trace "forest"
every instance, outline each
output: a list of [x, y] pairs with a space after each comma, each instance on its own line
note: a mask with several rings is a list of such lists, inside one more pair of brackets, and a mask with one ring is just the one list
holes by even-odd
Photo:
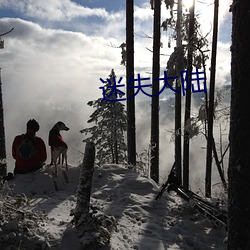
[[[226, 229], [227, 237], [227, 250], [250, 249], [249, 229], [250, 225], [249, 211], [250, 171], [248, 166], [250, 161], [250, 135], [249, 128], [250, 120], [248, 100], [248, 75], [250, 65], [247, 60], [250, 49], [250, 36], [247, 28], [250, 23], [250, 2], [246, 0], [234, 0], [228, 9], [232, 17], [232, 23], [230, 47], [231, 59], [230, 69], [231, 79], [226, 85], [221, 86], [217, 74], [220, 69], [217, 65], [220, 0], [213, 0], [213, 22], [209, 33], [203, 33], [203, 24], [199, 22], [199, 14], [196, 8], [200, 1], [192, 0], [187, 7], [184, 0], [151, 0], [149, 4], [152, 11], [153, 34], [142, 33], [143, 39], [150, 39], [153, 48], [144, 48], [152, 57], [150, 72], [138, 72], [135, 57], [137, 51], [135, 46], [138, 35], [135, 31], [135, 0], [126, 0], [126, 26], [125, 40], [118, 46], [110, 42], [110, 47], [114, 53], [119, 54], [125, 77], [118, 75], [115, 67], [111, 68], [107, 74], [99, 77], [99, 97], [94, 100], [87, 100], [87, 106], [91, 113], [83, 128], [79, 129], [86, 147], [82, 157], [85, 169], [80, 172], [79, 186], [76, 193], [78, 197], [74, 215], [75, 225], [83, 237], [84, 231], [104, 230], [96, 225], [100, 218], [89, 216], [91, 189], [91, 181], [95, 165], [98, 169], [106, 164], [122, 165], [148, 179], [158, 187], [158, 194], [156, 200], [161, 199], [163, 193], [173, 191], [201, 214], [209, 221]], [[4, 179], [7, 175], [7, 164], [5, 115], [2, 77], [0, 76], [0, 176]], [[0, 46], [3, 50], [5, 46], [3, 40], [15, 32], [15, 28], [11, 28], [0, 35]], [[216, 191], [226, 205], [223, 209], [207, 201], [213, 201]], [[105, 245], [111, 236], [104, 231], [97, 237]], [[171, 54], [166, 55], [162, 53], [164, 45], [171, 50]], [[194, 162], [202, 169], [202, 177], [197, 175], [197, 165], [194, 169]], [[115, 221], [108, 216], [100, 220], [110, 221], [112, 228]], [[167, 140], [172, 146], [172, 152], [166, 150]], [[147, 101], [138, 101], [138, 96], [147, 96]], [[163, 37], [167, 38], [167, 44], [163, 44]], [[84, 223], [90, 226], [86, 229], [82, 228]], [[160, 98], [166, 92], [167, 99]], [[195, 185], [198, 177], [199, 185]]]

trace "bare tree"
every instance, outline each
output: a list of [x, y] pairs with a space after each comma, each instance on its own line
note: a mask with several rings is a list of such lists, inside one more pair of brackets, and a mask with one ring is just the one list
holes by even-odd
[[228, 250], [246, 250], [250, 249], [250, 217], [249, 213], [250, 209], [250, 166], [250, 131], [249, 127], [250, 123], [250, 111], [249, 98], [250, 88], [249, 79], [250, 65], [249, 61], [250, 53], [250, 34], [249, 30], [250, 24], [250, 17], [249, 13], [250, 7], [250, 0], [234, 0], [231, 7], [232, 13], [232, 20], [231, 73], [232, 80], [231, 93], [230, 135], [230, 151], [228, 175], [229, 181], [228, 217]]
[[127, 89], [127, 135], [128, 165], [136, 165], [136, 135], [135, 114], [135, 99], [131, 98], [134, 94], [134, 81], [131, 81], [129, 86], [128, 86], [130, 78], [134, 78], [134, 0], [127, 0], [126, 3], [126, 69], [127, 87], [131, 87]]
[[161, 5], [161, 1], [154, 1], [154, 24], [153, 47], [153, 72], [152, 93], [151, 118], [151, 162], [150, 175], [153, 180], [157, 183], [159, 182], [159, 94], [158, 96], [159, 90], [159, 80], [153, 80], [155, 79], [159, 79], [160, 71], [160, 37]]
[[2, 95], [2, 87], [1, 72], [1, 68], [0, 71], [0, 176], [5, 177], [7, 173], [7, 169], [6, 154], [5, 136], [4, 118], [3, 102]]
[[[4, 177], [7, 173], [7, 168], [6, 151], [5, 136], [4, 117], [3, 103], [2, 92], [2, 88], [1, 71], [1, 67], [0, 70], [0, 176]], [[1, 36], [7, 35], [8, 34], [14, 30], [14, 28], [12, 28], [12, 29], [4, 33], [0, 34], [0, 50], [4, 48], [4, 42], [1, 38]]]
[[99, 210], [99, 216], [97, 212], [98, 211], [94, 211], [95, 207], [91, 206], [91, 198], [92, 180], [94, 171], [95, 149], [95, 144], [92, 142], [87, 142], [86, 144], [84, 158], [81, 167], [78, 186], [76, 196], [77, 194], [77, 199], [76, 206], [74, 212], [74, 220], [76, 232], [83, 249], [99, 249], [110, 241], [111, 233], [114, 228], [115, 224], [115, 220], [113, 217], [102, 214]]
[[[178, 178], [182, 183], [182, 167], [181, 136], [181, 85], [179, 80], [177, 80], [176, 83], [176, 89], [177, 93], [175, 93], [175, 153], [176, 173]], [[177, 42], [176, 40], [177, 49], [180, 49], [182, 45], [182, 15], [182, 0], [178, 0], [177, 13], [177, 21], [176, 26]], [[176, 65], [177, 69], [178, 75], [182, 69], [182, 54], [178, 52], [177, 67]]]
[[[188, 49], [188, 54], [187, 58], [188, 62], [188, 82], [190, 82], [192, 69], [193, 67], [193, 48], [192, 43], [193, 45], [194, 27], [195, 19], [194, 14], [195, 4], [195, 0], [193, 0], [193, 3], [189, 10], [189, 23], [188, 40], [189, 44]], [[188, 130], [185, 129], [184, 132], [183, 153], [183, 186], [187, 189], [189, 189], [189, 146], [190, 138]], [[188, 87], [186, 93], [185, 114], [185, 126], [188, 126], [190, 121], [191, 100], [191, 86]]]
[[210, 80], [209, 96], [208, 115], [208, 124], [207, 145], [206, 167], [205, 188], [205, 193], [207, 197], [211, 197], [211, 185], [212, 165], [212, 161], [213, 139], [213, 128], [214, 106], [214, 96], [215, 86], [216, 64], [217, 47], [218, 25], [218, 18], [219, 4], [219, 0], [215, 0], [214, 3], [214, 18], [213, 29], [212, 48], [211, 59]]
[[89, 216], [90, 197], [91, 193], [92, 183], [92, 178], [94, 170], [95, 150], [95, 144], [92, 142], [87, 142], [86, 144], [85, 151], [85, 155], [83, 161], [83, 162], [80, 173], [79, 183], [77, 191], [77, 201], [75, 210], [74, 215], [75, 224], [77, 228], [81, 227], [84, 222], [86, 222], [90, 219]]

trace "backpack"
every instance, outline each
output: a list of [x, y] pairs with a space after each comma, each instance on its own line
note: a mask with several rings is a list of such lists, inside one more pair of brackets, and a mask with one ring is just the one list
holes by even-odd
[[33, 137], [22, 135], [22, 139], [20, 144], [18, 148], [17, 147], [17, 152], [21, 159], [24, 160], [29, 160], [31, 159], [35, 152], [35, 142], [36, 138], [34, 137]]

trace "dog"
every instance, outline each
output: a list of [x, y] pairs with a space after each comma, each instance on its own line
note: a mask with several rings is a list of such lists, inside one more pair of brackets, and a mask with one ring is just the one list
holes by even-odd
[[[50, 165], [54, 165], [55, 169], [55, 174], [57, 177], [57, 164], [59, 164], [60, 162], [60, 156], [62, 156], [62, 164], [63, 166], [65, 160], [66, 171], [68, 171], [67, 156], [67, 151], [68, 147], [66, 143], [62, 137], [60, 133], [60, 131], [67, 131], [70, 129], [61, 121], [60, 121], [56, 123], [50, 131], [49, 134], [49, 140], [48, 138], [50, 148], [51, 150], [51, 161]], [[58, 162], [59, 159], [59, 163]]]

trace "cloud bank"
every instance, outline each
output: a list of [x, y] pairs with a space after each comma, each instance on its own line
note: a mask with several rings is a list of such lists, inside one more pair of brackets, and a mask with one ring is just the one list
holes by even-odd
[[[3, 0], [0, 4], [0, 9], [12, 9], [14, 17], [1, 17], [0, 22], [0, 32], [8, 30], [14, 27], [14, 31], [4, 37], [5, 47], [0, 53], [2, 73], [3, 93], [8, 161], [9, 170], [13, 169], [13, 162], [10, 151], [13, 138], [16, 134], [25, 132], [25, 125], [28, 119], [33, 118], [37, 119], [41, 125], [41, 129], [38, 134], [47, 142], [48, 130], [59, 120], [63, 120], [71, 130], [62, 134], [69, 145], [72, 164], [77, 163], [79, 159], [78, 150], [83, 152], [82, 136], [78, 131], [87, 125], [86, 122], [93, 111], [87, 106], [87, 102], [101, 97], [102, 93], [100, 89], [101, 83], [99, 78], [107, 78], [112, 68], [114, 67], [117, 77], [125, 77], [125, 67], [120, 65], [121, 57], [121, 51], [118, 47], [125, 39], [125, 10], [120, 10], [109, 12], [104, 8], [92, 8], [67, 0], [54, 0], [47, 4], [43, 2], [29, 0], [25, 1]], [[149, 77], [152, 70], [152, 53], [147, 49], [152, 49], [152, 39], [147, 37], [152, 36], [152, 27], [153, 13], [148, 2], [142, 1], [141, 5], [135, 6], [135, 73], [140, 73], [142, 77]], [[230, 41], [222, 40], [218, 45], [218, 68], [217, 73], [218, 85], [230, 84], [230, 54], [229, 49]], [[166, 126], [161, 127], [161, 166], [165, 174], [171, 164], [173, 157], [173, 144], [169, 143], [170, 136], [166, 129], [173, 130], [173, 125], [166, 122]], [[143, 136], [137, 139], [142, 144], [137, 146], [139, 150], [147, 147], [150, 136], [150, 119], [145, 120], [145, 114], [137, 105], [137, 136]], [[211, 5], [209, 11], [205, 9], [200, 11], [200, 18], [211, 30]], [[168, 49], [166, 33], [162, 32], [163, 47], [161, 53], [170, 54], [173, 48]], [[226, 28], [225, 21], [231, 19], [226, 7], [220, 18], [221, 28]], [[141, 101], [148, 101], [147, 110], [150, 114], [150, 98], [142, 95], [136, 99], [137, 104]], [[165, 69], [168, 56], [161, 56], [161, 75]], [[162, 19], [167, 15], [167, 11], [163, 10]]]

